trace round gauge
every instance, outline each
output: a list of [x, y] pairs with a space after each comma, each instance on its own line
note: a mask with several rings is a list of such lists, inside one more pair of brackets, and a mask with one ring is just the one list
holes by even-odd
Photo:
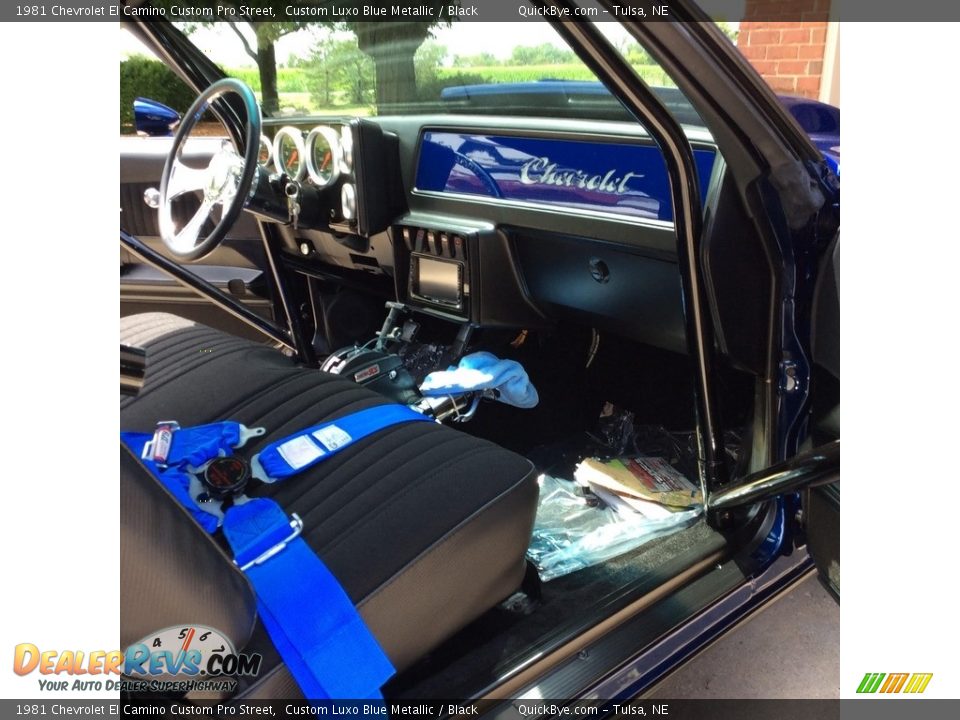
[[273, 148], [274, 162], [278, 172], [284, 173], [294, 180], [302, 180], [306, 170], [304, 141], [301, 131], [291, 126], [285, 126], [278, 131], [274, 139]]
[[273, 156], [272, 148], [269, 139], [265, 136], [261, 134], [258, 157], [258, 164], [265, 167], [268, 166]]
[[356, 218], [357, 205], [356, 204], [356, 190], [353, 184], [349, 183], [344, 183], [341, 189], [341, 208], [344, 219], [348, 220], [352, 220]]
[[340, 146], [338, 134], [331, 128], [327, 126], [318, 126], [311, 131], [307, 137], [306, 144], [306, 157], [307, 171], [312, 181], [320, 187], [325, 187], [334, 182], [339, 174], [339, 158]]
[[354, 149], [352, 131], [349, 125], [343, 127], [340, 138], [341, 158], [341, 167], [343, 171], [348, 173], [353, 171], [353, 153]]

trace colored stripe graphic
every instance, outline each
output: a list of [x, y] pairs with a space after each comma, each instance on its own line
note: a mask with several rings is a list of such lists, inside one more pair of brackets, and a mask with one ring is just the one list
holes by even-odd
[[885, 673], [866, 673], [856, 692], [859, 693], [872, 693], [876, 692], [881, 682], [885, 677]]
[[930, 681], [933, 675], [932, 673], [914, 673], [911, 677], [904, 692], [907, 693], [923, 693]]
[[855, 692], [862, 694], [870, 694], [878, 692], [885, 694], [907, 693], [914, 694], [923, 693], [933, 676], [933, 673], [892, 673], [888, 675], [883, 673], [871, 673], [867, 672]]
[[899, 693], [910, 674], [908, 673], [893, 673], [888, 675], [886, 680], [880, 690], [881, 693]]

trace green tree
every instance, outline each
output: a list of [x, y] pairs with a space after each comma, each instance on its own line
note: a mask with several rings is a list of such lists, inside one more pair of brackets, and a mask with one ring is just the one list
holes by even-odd
[[716, 23], [720, 30], [735, 44], [736, 44], [739, 32], [739, 28], [734, 28], [732, 23], [724, 21], [717, 21]]
[[330, 59], [338, 88], [346, 92], [348, 102], [355, 105], [372, 103], [374, 93], [374, 64], [370, 57], [360, 51], [356, 38], [338, 41], [333, 46]]
[[323, 107], [329, 107], [333, 105], [333, 93], [336, 88], [336, 73], [331, 58], [333, 51], [333, 40], [329, 33], [318, 40], [312, 51], [306, 68], [311, 97], [315, 103]]
[[[184, 31], [189, 34], [198, 26], [209, 26], [218, 20], [227, 24], [242, 44], [244, 51], [257, 65], [260, 84], [262, 110], [267, 114], [275, 114], [279, 109], [279, 99], [277, 73], [276, 42], [282, 37], [313, 24], [306, 22], [257, 21], [258, 14], [249, 10], [272, 8], [274, 17], [286, 17], [285, 7], [291, 3], [280, 0], [219, 0], [213, 6], [215, 15], [209, 19], [183, 24]], [[177, 0], [177, 4], [211, 9], [211, 4], [201, 0]], [[160, 4], [171, 5], [171, 0], [165, 0]]]
[[[389, 111], [391, 107], [411, 102], [417, 98], [416, 70], [414, 58], [417, 51], [431, 34], [431, 29], [438, 24], [450, 24], [447, 9], [451, 0], [424, 0], [417, 5], [429, 7], [432, 11], [427, 20], [405, 21], [350, 21], [345, 25], [356, 34], [359, 49], [373, 59], [375, 70], [376, 102], [379, 112]], [[358, 4], [384, 11], [384, 17], [390, 17], [390, 7], [396, 5], [396, 0], [358, 0]]]
[[[277, 79], [277, 66], [275, 44], [282, 36], [295, 32], [305, 26], [305, 23], [295, 22], [270, 22], [254, 21], [248, 16], [244, 16], [243, 23], [253, 30], [255, 45], [251, 44], [235, 20], [227, 20], [229, 25], [243, 45], [245, 51], [257, 64], [260, 80], [262, 109], [267, 115], [275, 114], [279, 109], [279, 97]], [[271, 5], [276, 4], [271, 2], [253, 2], [254, 5]], [[234, 0], [226, 0], [227, 4], [234, 4]]]
[[419, 48], [415, 54], [414, 58], [415, 74], [418, 87], [422, 87], [424, 84], [432, 82], [438, 77], [439, 70], [447, 59], [448, 53], [447, 48], [432, 38], [428, 38]]
[[323, 107], [333, 107], [341, 98], [350, 104], [357, 105], [373, 103], [374, 75], [374, 67], [371, 58], [359, 50], [356, 38], [336, 38], [328, 34], [313, 49], [307, 71], [307, 76], [311, 86], [311, 96], [316, 103]]
[[629, 42], [622, 51], [625, 58], [633, 67], [652, 65], [657, 65], [644, 48], [635, 42]]
[[453, 62], [453, 66], [461, 68], [466, 67], [483, 67], [496, 66], [501, 64], [493, 53], [486, 51], [478, 54], [466, 56], [454, 55]]
[[511, 55], [511, 63], [518, 65], [564, 64], [574, 62], [578, 59], [572, 51], [560, 48], [547, 42], [537, 46], [519, 46], [514, 48]]

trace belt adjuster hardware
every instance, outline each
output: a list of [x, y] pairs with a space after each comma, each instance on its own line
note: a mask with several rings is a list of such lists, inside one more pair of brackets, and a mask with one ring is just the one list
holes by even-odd
[[[254, 566], [262, 564], [282, 551], [288, 544], [301, 535], [304, 525], [298, 514], [292, 512], [289, 524], [292, 532], [283, 540], [268, 549], [255, 558], [244, 564], [239, 566], [240, 571], [245, 571]], [[235, 559], [233, 564], [237, 564]]]
[[165, 468], [171, 450], [173, 435], [181, 427], [177, 421], [168, 420], [157, 422], [153, 437], [144, 446], [141, 455], [142, 459], [151, 460], [161, 468]]

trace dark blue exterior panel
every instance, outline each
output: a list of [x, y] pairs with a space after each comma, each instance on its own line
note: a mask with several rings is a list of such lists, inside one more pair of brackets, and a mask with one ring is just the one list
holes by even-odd
[[[423, 134], [415, 183], [417, 190], [472, 195], [666, 221], [672, 221], [672, 208], [666, 167], [660, 150], [654, 145], [646, 144], [467, 133], [429, 130]], [[702, 196], [706, 193], [715, 158], [713, 149], [696, 149], [695, 153]]]

